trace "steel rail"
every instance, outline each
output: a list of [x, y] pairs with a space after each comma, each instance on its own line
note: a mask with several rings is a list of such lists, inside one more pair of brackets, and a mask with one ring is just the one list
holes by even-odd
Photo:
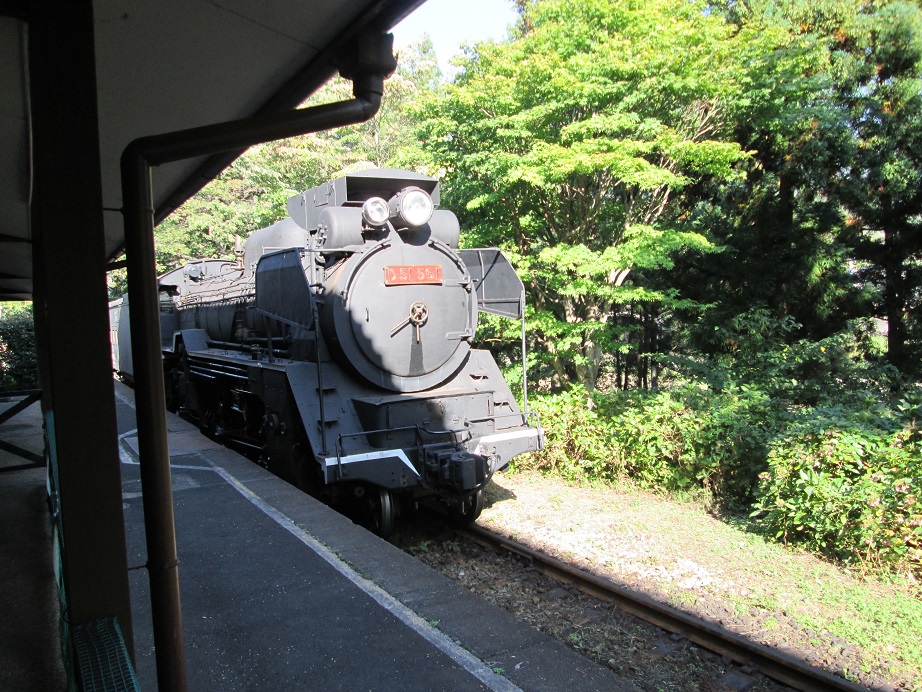
[[826, 671], [812, 666], [799, 659], [767, 646], [759, 644], [641, 594], [632, 591], [603, 578], [476, 525], [453, 529], [460, 535], [495, 550], [504, 550], [525, 558], [541, 572], [555, 579], [571, 584], [586, 594], [615, 604], [624, 611], [668, 631], [682, 634], [691, 641], [711, 651], [724, 655], [741, 664], [752, 666], [772, 679], [800, 690], [838, 690], [857, 692], [867, 689]]

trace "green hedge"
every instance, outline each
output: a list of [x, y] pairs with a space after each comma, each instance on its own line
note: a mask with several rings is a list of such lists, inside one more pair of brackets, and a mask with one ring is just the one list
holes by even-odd
[[0, 391], [6, 391], [36, 388], [38, 383], [33, 321], [31, 304], [3, 309], [0, 318]]
[[730, 505], [749, 505], [757, 484], [759, 472], [765, 468], [766, 442], [770, 432], [761, 421], [771, 417], [769, 398], [757, 390], [743, 386], [717, 393], [688, 384], [679, 388], [649, 392], [587, 393], [579, 389], [534, 399], [533, 406], [541, 415], [547, 438], [547, 448], [526, 462], [539, 468], [555, 470], [571, 480], [630, 480], [639, 486], [673, 491], [700, 488], [709, 490]]

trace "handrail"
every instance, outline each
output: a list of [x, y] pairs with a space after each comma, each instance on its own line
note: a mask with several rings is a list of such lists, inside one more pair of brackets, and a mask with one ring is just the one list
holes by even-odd
[[[22, 412], [41, 398], [42, 390], [37, 388], [30, 390], [21, 390], [5, 392], [0, 392], [0, 398], [12, 398], [25, 397], [0, 414], [0, 425]], [[0, 449], [29, 461], [31, 463], [4, 467], [0, 471], [5, 472], [41, 467], [45, 465], [45, 458], [4, 440], [0, 440]]]

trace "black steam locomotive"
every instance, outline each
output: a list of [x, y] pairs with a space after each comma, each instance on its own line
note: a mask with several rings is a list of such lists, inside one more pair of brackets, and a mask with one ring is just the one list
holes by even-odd
[[[400, 508], [428, 499], [441, 503], [458, 522], [474, 521], [483, 507], [483, 490], [495, 471], [504, 468], [515, 455], [542, 448], [543, 433], [530, 414], [520, 410], [489, 351], [472, 349], [479, 311], [524, 320], [524, 287], [499, 249], [458, 250], [459, 223], [452, 211], [434, 209], [440, 196], [437, 180], [402, 170], [382, 169], [348, 175], [290, 198], [289, 218], [252, 234], [237, 252], [237, 261], [210, 259], [195, 261], [160, 277], [161, 332], [168, 406], [193, 417], [208, 434], [249, 450], [255, 459], [281, 477], [350, 511], [375, 532], [387, 535]], [[109, 304], [115, 371], [130, 380], [132, 370], [128, 324], [128, 296]]]

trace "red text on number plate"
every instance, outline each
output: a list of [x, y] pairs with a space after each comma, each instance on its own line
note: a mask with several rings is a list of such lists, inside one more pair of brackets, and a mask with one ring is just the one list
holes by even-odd
[[385, 266], [385, 286], [400, 285], [429, 284], [442, 284], [443, 280], [442, 265], [400, 265], [396, 266]]

